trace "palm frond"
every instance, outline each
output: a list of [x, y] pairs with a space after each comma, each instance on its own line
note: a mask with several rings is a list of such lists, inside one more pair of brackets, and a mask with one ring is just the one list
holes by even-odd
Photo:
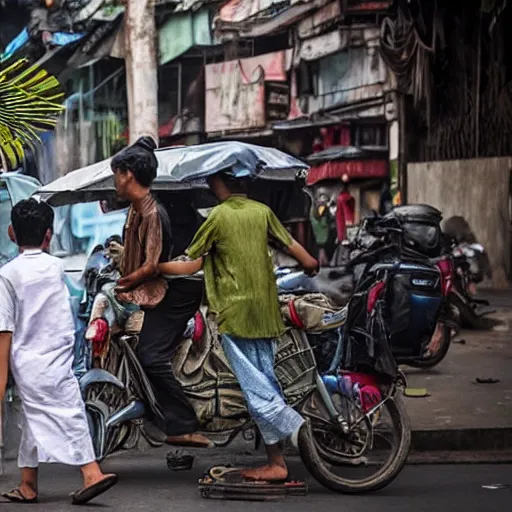
[[34, 148], [39, 140], [39, 133], [55, 128], [59, 116], [64, 109], [60, 102], [64, 96], [57, 79], [45, 70], [36, 65], [30, 65], [26, 59], [22, 59], [0, 70], [0, 166], [7, 170], [12, 170], [17, 168], [23, 163], [25, 147]]

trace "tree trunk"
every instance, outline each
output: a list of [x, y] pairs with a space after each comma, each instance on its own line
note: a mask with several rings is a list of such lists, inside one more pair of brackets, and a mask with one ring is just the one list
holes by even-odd
[[129, 143], [133, 143], [140, 136], [152, 136], [158, 145], [158, 92], [156, 42], [156, 31], [154, 5], [154, 0], [126, 0], [125, 25], [126, 68], [129, 123]]

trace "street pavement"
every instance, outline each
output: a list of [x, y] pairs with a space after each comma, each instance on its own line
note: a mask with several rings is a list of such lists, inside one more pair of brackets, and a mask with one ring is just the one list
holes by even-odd
[[[403, 367], [410, 388], [426, 389], [429, 397], [407, 398], [406, 402], [413, 430], [477, 429], [502, 428], [512, 428], [512, 334], [510, 325], [512, 325], [512, 309], [500, 309], [493, 317], [501, 323], [492, 330], [488, 331], [465, 330], [453, 341], [446, 357], [436, 368], [425, 370]], [[495, 382], [478, 383], [477, 379], [483, 381], [494, 379]]]
[[478, 293], [478, 298], [484, 299], [489, 301], [491, 305], [496, 308], [512, 308], [512, 291], [510, 288], [502, 289], [493, 289], [479, 288]]
[[[407, 466], [395, 482], [385, 489], [375, 494], [359, 496], [343, 496], [328, 491], [309, 478], [309, 494], [305, 497], [286, 498], [282, 501], [262, 503], [207, 500], [201, 498], [197, 489], [197, 480], [210, 465], [226, 463], [226, 454], [220, 450], [198, 459], [192, 472], [172, 473], [166, 467], [165, 460], [166, 448], [147, 452], [131, 452], [110, 458], [104, 465], [106, 470], [118, 472], [120, 479], [119, 485], [86, 507], [89, 511], [100, 511], [113, 510], [123, 512], [147, 511], [196, 512], [200, 510], [235, 512], [243, 510], [247, 512], [308, 512], [317, 511], [366, 512], [377, 509], [381, 512], [450, 512], [460, 510], [466, 512], [502, 512], [510, 509], [512, 500], [512, 465], [430, 466]], [[79, 487], [80, 479], [76, 470], [59, 466], [42, 467], [40, 485], [41, 503], [27, 507], [33, 512], [61, 512], [77, 509], [71, 505], [67, 494]], [[16, 484], [14, 467], [9, 467], [9, 478], [0, 478], [0, 487], [7, 490]], [[294, 459], [291, 466], [295, 478], [308, 477], [299, 461]], [[18, 510], [20, 505], [0, 502], [0, 512]], [[505, 488], [495, 489], [486, 489], [482, 486], [501, 484]], [[238, 457], [237, 463], [250, 463], [251, 459]]]
[[[252, 445], [241, 440], [228, 449], [204, 452], [197, 458], [193, 471], [174, 474], [167, 469], [165, 459], [167, 448], [141, 452], [133, 451], [112, 457], [105, 462], [104, 470], [117, 472], [120, 477], [119, 485], [89, 506], [87, 510], [152, 511], [167, 511], [194, 512], [198, 510], [312, 512], [320, 509], [352, 512], [367, 511], [371, 506], [383, 512], [422, 512], [463, 510], [467, 512], [501, 512], [512, 508], [512, 464], [464, 465], [459, 462], [512, 461], [512, 436], [508, 435], [507, 441], [495, 444], [493, 436], [480, 435], [479, 439], [490, 439], [491, 446], [479, 446], [474, 441], [477, 437], [466, 436], [468, 431], [488, 432], [499, 428], [503, 432], [512, 432], [512, 374], [510, 370], [512, 361], [512, 293], [489, 297], [500, 310], [496, 313], [502, 323], [492, 331], [465, 331], [451, 347], [448, 356], [437, 368], [430, 370], [405, 369], [410, 388], [427, 388], [428, 397], [405, 399], [414, 432], [413, 439], [424, 445], [426, 436], [418, 438], [417, 433], [456, 433], [447, 440], [441, 437], [434, 438], [434, 445], [427, 443], [426, 453], [413, 454], [409, 463], [436, 462], [451, 460], [460, 464], [450, 465], [408, 465], [393, 484], [376, 494], [361, 496], [342, 496], [328, 491], [308, 477], [298, 458], [292, 458], [292, 475], [299, 479], [307, 478], [310, 486], [308, 496], [301, 498], [288, 498], [277, 503], [228, 502], [201, 499], [197, 487], [197, 480], [208, 467], [218, 464], [233, 463], [239, 466], [253, 463], [258, 457], [252, 454]], [[79, 471], [59, 466], [42, 467], [40, 485], [41, 503], [30, 507], [33, 512], [74, 510], [67, 495], [81, 485]], [[9, 489], [17, 484], [15, 461], [9, 460], [5, 477], [0, 477], [0, 490]], [[5, 503], [0, 501], [0, 512], [17, 510], [20, 505]], [[465, 447], [449, 446], [461, 431]], [[476, 384], [476, 379], [497, 379], [496, 383]], [[491, 455], [474, 454], [470, 451], [491, 450]], [[495, 484], [501, 484], [502, 488], [486, 489]], [[503, 457], [503, 450], [508, 450], [510, 457]]]

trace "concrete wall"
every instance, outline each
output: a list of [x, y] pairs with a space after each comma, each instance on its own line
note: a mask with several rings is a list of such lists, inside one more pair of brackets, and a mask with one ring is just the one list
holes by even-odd
[[512, 166], [512, 157], [502, 158], [478, 159], [408, 164], [408, 203], [427, 203], [441, 210], [445, 220], [454, 215], [460, 215], [465, 217], [479, 241], [488, 251], [493, 270], [492, 286], [501, 288], [511, 286], [509, 281], [511, 266], [511, 223], [509, 209], [509, 191]]

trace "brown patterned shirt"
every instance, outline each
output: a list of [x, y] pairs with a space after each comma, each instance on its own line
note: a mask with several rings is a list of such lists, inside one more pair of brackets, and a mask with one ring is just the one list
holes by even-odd
[[[136, 271], [145, 264], [149, 263], [155, 265], [169, 259], [171, 243], [170, 223], [166, 212], [150, 193], [142, 202], [138, 211], [132, 205], [129, 210], [124, 230], [124, 252], [120, 267], [121, 273], [123, 277], [127, 276]], [[142, 307], [152, 308], [159, 304], [167, 292], [167, 282], [162, 277], [156, 277], [141, 284], [131, 291], [118, 293], [118, 299], [127, 302], [134, 303]]]

